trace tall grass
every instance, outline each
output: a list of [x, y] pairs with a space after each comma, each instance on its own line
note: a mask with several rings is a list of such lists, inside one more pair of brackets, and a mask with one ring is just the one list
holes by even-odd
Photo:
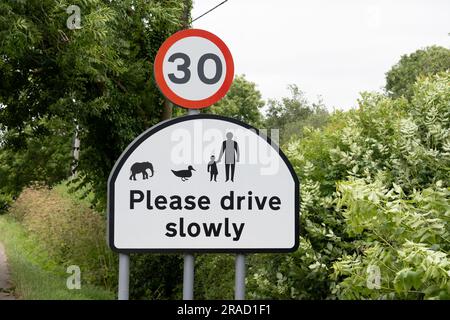
[[48, 253], [46, 248], [41, 245], [41, 241], [34, 235], [27, 232], [23, 226], [8, 215], [2, 215], [0, 218], [0, 241], [4, 242], [9, 261], [12, 279], [15, 286], [15, 293], [18, 298], [23, 299], [67, 300], [76, 299], [82, 300], [89, 299], [101, 300], [106, 299], [114, 299], [114, 294], [107, 290], [86, 283], [82, 274], [82, 285], [80, 290], [69, 290], [66, 286], [67, 277], [71, 275], [66, 273], [66, 266], [55, 261]]
[[21, 223], [28, 232], [35, 237], [46, 251], [51, 260], [60, 265], [68, 266], [73, 265], [79, 266], [84, 280], [89, 283], [101, 286], [109, 290], [114, 290], [117, 282], [116, 275], [117, 258], [106, 245], [106, 225], [104, 217], [90, 208], [87, 201], [79, 201], [68, 196], [64, 186], [60, 186], [54, 189], [50, 189], [43, 187], [32, 187], [24, 190], [9, 210], [9, 215]]

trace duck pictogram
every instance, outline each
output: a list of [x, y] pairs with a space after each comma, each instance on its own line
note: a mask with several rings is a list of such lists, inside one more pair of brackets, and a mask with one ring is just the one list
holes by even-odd
[[180, 177], [182, 181], [186, 181], [187, 180], [191, 177], [192, 177], [192, 171], [196, 171], [190, 164], [187, 170], [182, 170], [174, 171], [176, 170], [171, 170], [175, 176]]

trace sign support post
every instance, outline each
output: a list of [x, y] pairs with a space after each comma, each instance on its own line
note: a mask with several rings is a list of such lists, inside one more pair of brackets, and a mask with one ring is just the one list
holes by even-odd
[[245, 287], [246, 265], [246, 258], [244, 254], [238, 254], [236, 255], [235, 266], [235, 273], [236, 271], [235, 280], [235, 300], [245, 300]]
[[[194, 296], [194, 285], [195, 263], [195, 259], [193, 254], [184, 254], [184, 261], [183, 284], [183, 300], [193, 300]], [[194, 115], [199, 114], [199, 110], [193, 109], [188, 109], [188, 115]]]
[[193, 300], [194, 284], [194, 270], [195, 262], [194, 255], [192, 254], [184, 254], [184, 263], [183, 284], [183, 300]]
[[125, 254], [119, 253], [119, 274], [118, 295], [118, 300], [129, 300], [129, 275], [130, 259], [128, 254]]

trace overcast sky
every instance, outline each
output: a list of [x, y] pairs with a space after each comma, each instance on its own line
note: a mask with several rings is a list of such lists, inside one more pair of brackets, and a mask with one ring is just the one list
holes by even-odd
[[[286, 88], [288, 84], [297, 84], [310, 100], [316, 100], [319, 94], [329, 109], [335, 108], [346, 109], [356, 106], [356, 101], [361, 91], [377, 91], [385, 85], [385, 74], [399, 59], [402, 54], [410, 53], [420, 48], [435, 44], [450, 48], [450, 0], [313, 0], [230, 0], [217, 9], [193, 23], [193, 27], [207, 30], [216, 34], [226, 43], [233, 55], [236, 74], [245, 74], [248, 79], [256, 83], [264, 98], [280, 98], [289, 94]], [[223, 0], [195, 0], [191, 17], [195, 18]]]

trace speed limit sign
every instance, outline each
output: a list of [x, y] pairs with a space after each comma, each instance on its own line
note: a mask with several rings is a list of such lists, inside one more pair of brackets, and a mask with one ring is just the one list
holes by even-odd
[[187, 29], [175, 33], [164, 42], [157, 53], [154, 65], [154, 73], [157, 84], [164, 95], [176, 105], [192, 109], [197, 109], [210, 106], [222, 98], [230, 88], [234, 75], [234, 65], [231, 53], [223, 41], [215, 35], [207, 31], [198, 29]]

